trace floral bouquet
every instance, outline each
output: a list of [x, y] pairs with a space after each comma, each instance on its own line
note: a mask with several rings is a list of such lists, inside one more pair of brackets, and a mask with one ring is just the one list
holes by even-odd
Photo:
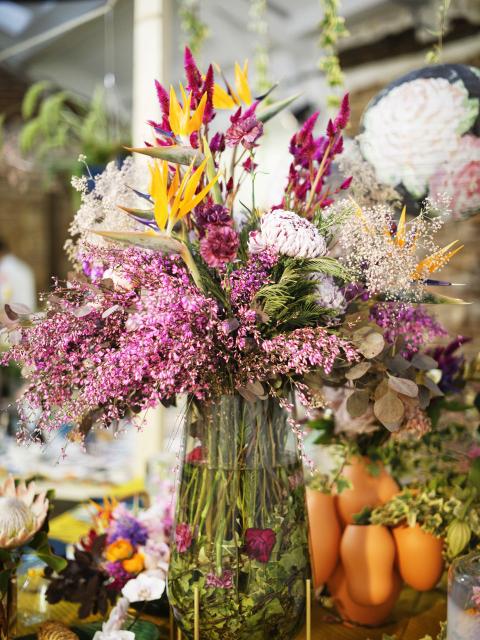
[[47, 600], [52, 604], [65, 600], [79, 604], [79, 617], [84, 618], [94, 614], [107, 614], [109, 604], [114, 604], [120, 596], [131, 602], [158, 600], [163, 595], [170, 556], [170, 543], [174, 509], [172, 487], [165, 487], [165, 495], [158, 498], [152, 506], [135, 516], [123, 503], [118, 503], [114, 500], [105, 500], [103, 505], [92, 503], [95, 510], [92, 529], [75, 547], [73, 559], [67, 561], [67, 566], [58, 574], [47, 568], [45, 573], [49, 581]]
[[[292, 102], [293, 97], [272, 103], [271, 92], [254, 98], [248, 82], [248, 66], [235, 65], [234, 81], [215, 76], [212, 65], [202, 74], [188, 49], [185, 54], [186, 85], [168, 91], [157, 83], [161, 117], [152, 124], [152, 142], [132, 150], [142, 157], [108, 166], [89, 192], [86, 178], [74, 180], [83, 198], [66, 248], [78, 270], [67, 283], [57, 282], [41, 313], [32, 315], [20, 305], [8, 305], [10, 352], [2, 359], [22, 362], [29, 382], [19, 406], [24, 423], [46, 432], [71, 424], [70, 438], [84, 438], [90, 429], [123, 424], [155, 404], [172, 405], [180, 394], [188, 395], [184, 460], [177, 500], [177, 518], [169, 575], [169, 597], [184, 633], [192, 635], [194, 623], [194, 591], [199, 590], [201, 631], [207, 638], [291, 638], [302, 620], [308, 564], [302, 472], [298, 451], [303, 452], [298, 402], [309, 411], [327, 402], [325, 386], [352, 390], [351, 415], [360, 416], [371, 409], [387, 434], [410, 428], [412, 418], [421, 422], [437, 388], [426, 373], [437, 364], [420, 353], [415, 361], [399, 335], [405, 315], [421, 314], [428, 335], [435, 335], [436, 323], [417, 304], [453, 302], [451, 298], [431, 293], [429, 285], [450, 285], [432, 277], [461, 247], [438, 247], [434, 237], [448, 212], [446, 203], [428, 201], [420, 215], [410, 221], [385, 204], [362, 208], [354, 199], [341, 197], [361, 175], [335, 180], [332, 164], [341, 156], [349, 112], [348, 95], [322, 136], [314, 133], [318, 112], [308, 119], [290, 141], [291, 164], [281, 197], [265, 212], [255, 205], [256, 152], [269, 121]], [[221, 111], [230, 111], [229, 121], [221, 123]], [[244, 198], [245, 186], [250, 186], [251, 198]]]
[[13, 477], [9, 477], [0, 487], [0, 640], [8, 640], [14, 632], [16, 617], [16, 573], [24, 554], [32, 553], [54, 570], [61, 570], [66, 562], [53, 554], [48, 542], [48, 518], [50, 502], [53, 494], [44, 492], [37, 493], [35, 483], [15, 482]]

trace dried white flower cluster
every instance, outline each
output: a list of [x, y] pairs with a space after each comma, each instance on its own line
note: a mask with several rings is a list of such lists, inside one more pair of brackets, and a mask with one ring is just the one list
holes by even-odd
[[[364, 283], [371, 294], [381, 294], [391, 300], [399, 299], [420, 300], [425, 292], [424, 279], [436, 276], [431, 274], [443, 266], [446, 254], [433, 255], [441, 250], [434, 238], [450, 213], [447, 202], [442, 200], [434, 202], [427, 199], [419, 216], [408, 222], [400, 235], [398, 232], [393, 209], [385, 205], [361, 208], [353, 201], [342, 200], [332, 208], [351, 212], [338, 231], [338, 241], [343, 250], [341, 260]], [[433, 256], [431, 263], [421, 263], [427, 256]], [[435, 269], [429, 268], [435, 264]]]
[[126, 158], [120, 168], [116, 161], [110, 162], [102, 173], [94, 177], [95, 185], [94, 189], [88, 190], [88, 180], [85, 176], [72, 179], [72, 186], [81, 193], [81, 205], [74, 217], [69, 230], [73, 240], [67, 241], [66, 248], [71, 258], [75, 260], [79, 252], [86, 243], [91, 244], [103, 245], [106, 241], [90, 232], [99, 230], [122, 231], [145, 231], [144, 226], [133, 219], [119, 209], [118, 205], [136, 208], [148, 208], [145, 200], [138, 196], [134, 192], [128, 185], [133, 185], [142, 191], [146, 191], [146, 173], [143, 166], [138, 163], [134, 162], [132, 158]]
[[315, 258], [325, 255], [327, 249], [326, 240], [312, 223], [293, 212], [278, 209], [271, 211], [263, 215], [260, 224], [260, 231], [251, 232], [249, 242], [249, 251], [254, 254], [267, 249], [272, 249], [281, 255], [285, 255], [298, 258]]
[[362, 156], [357, 140], [346, 140], [343, 153], [339, 157], [338, 165], [342, 174], [346, 176], [353, 176], [352, 182], [349, 188], [349, 194], [354, 198], [356, 202], [362, 206], [371, 206], [382, 202], [393, 203], [400, 200], [400, 195], [392, 186], [381, 183], [376, 176], [375, 168]]

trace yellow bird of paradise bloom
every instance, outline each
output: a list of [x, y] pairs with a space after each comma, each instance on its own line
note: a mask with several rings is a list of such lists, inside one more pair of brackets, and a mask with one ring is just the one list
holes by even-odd
[[194, 172], [193, 163], [189, 166], [182, 179], [177, 165], [173, 176], [169, 181], [169, 165], [167, 161], [155, 161], [149, 168], [151, 178], [149, 192], [154, 202], [154, 217], [159, 229], [170, 234], [177, 222], [181, 220], [203, 200], [212, 188], [219, 178], [218, 174], [202, 189], [196, 193], [198, 187], [207, 163], [206, 157]]
[[[423, 280], [429, 275], [437, 271], [448, 263], [454, 255], [462, 249], [465, 245], [456, 246], [459, 240], [456, 240], [423, 259], [416, 265], [415, 269], [411, 275], [412, 280]], [[389, 229], [385, 229], [385, 233], [389, 241], [398, 248], [407, 251], [411, 254], [416, 250], [417, 241], [415, 237], [412, 238], [411, 242], [407, 242], [407, 232], [406, 207], [404, 207], [400, 217], [394, 237]], [[367, 222], [360, 206], [352, 199], [355, 205], [355, 215], [361, 219], [364, 232], [372, 235], [373, 231], [369, 226]]]
[[242, 68], [236, 61], [234, 69], [235, 79], [235, 91], [227, 82], [228, 91], [226, 91], [218, 84], [214, 84], [213, 103], [215, 109], [232, 109], [241, 106], [243, 104], [249, 106], [253, 103], [253, 99], [248, 79], [248, 60], [245, 60]]
[[187, 137], [199, 130], [202, 124], [207, 97], [207, 93], [204, 93], [195, 111], [191, 114], [191, 104], [192, 94], [191, 92], [187, 95], [182, 84], [180, 84], [180, 91], [182, 95], [183, 105], [179, 103], [174, 87], [171, 85], [170, 90], [169, 123], [172, 131], [176, 136], [183, 137]]

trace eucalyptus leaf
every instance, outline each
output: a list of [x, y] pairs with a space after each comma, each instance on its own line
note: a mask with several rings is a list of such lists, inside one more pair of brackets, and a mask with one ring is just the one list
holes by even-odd
[[405, 409], [403, 403], [393, 391], [390, 390], [374, 403], [374, 414], [383, 425], [390, 431], [396, 431], [399, 427], [405, 412]]
[[375, 332], [371, 332], [363, 338], [358, 346], [358, 350], [362, 355], [368, 359], [374, 358], [380, 354], [383, 350], [385, 343], [383, 336], [379, 333]]
[[367, 411], [369, 404], [369, 395], [367, 391], [363, 390], [356, 390], [349, 396], [346, 403], [346, 407], [348, 412], [352, 418], [356, 418], [361, 416]]
[[420, 370], [428, 370], [436, 368], [438, 365], [437, 361], [425, 354], [416, 353], [413, 357], [411, 361], [411, 365]]
[[411, 380], [405, 378], [401, 378], [393, 376], [390, 376], [388, 382], [389, 387], [395, 391], [409, 397], [414, 398], [418, 396], [419, 390], [417, 384]]
[[370, 362], [360, 362], [360, 363], [351, 368], [345, 375], [345, 378], [352, 381], [360, 378], [364, 376], [372, 366]]

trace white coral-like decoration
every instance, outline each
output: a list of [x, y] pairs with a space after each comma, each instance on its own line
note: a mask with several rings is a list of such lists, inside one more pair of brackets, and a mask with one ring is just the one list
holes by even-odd
[[0, 549], [11, 549], [19, 547], [29, 542], [42, 526], [46, 518], [49, 504], [44, 491], [36, 496], [35, 482], [31, 482], [27, 485], [23, 481], [16, 487], [13, 477], [9, 477], [0, 488]]
[[249, 239], [249, 253], [257, 253], [267, 249], [274, 249], [278, 254], [299, 258], [315, 258], [325, 255], [327, 248], [325, 239], [312, 223], [293, 212], [284, 210], [273, 210], [263, 215], [260, 224], [260, 230], [252, 232]]

